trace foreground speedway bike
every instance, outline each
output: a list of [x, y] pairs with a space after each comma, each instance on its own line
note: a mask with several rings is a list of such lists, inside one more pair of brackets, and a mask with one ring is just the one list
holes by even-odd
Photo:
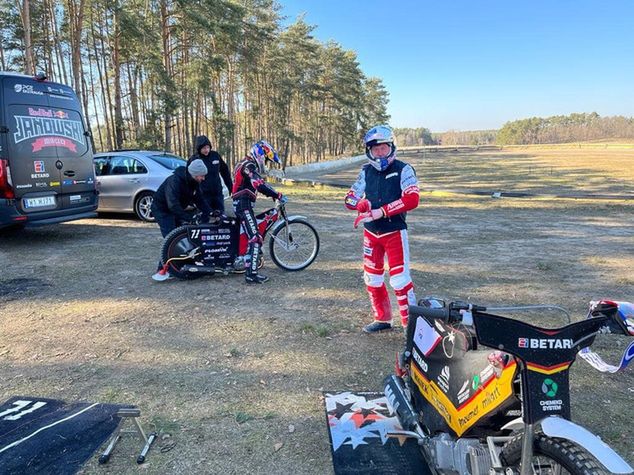
[[[230, 217], [222, 216], [213, 222], [204, 224], [189, 224], [177, 228], [167, 235], [164, 241], [161, 253], [163, 269], [171, 275], [181, 279], [190, 279], [206, 275], [237, 273], [244, 273], [248, 246], [247, 236], [238, 219]], [[263, 239], [269, 236], [269, 254], [274, 263], [284, 271], [297, 271], [305, 269], [316, 259], [320, 245], [319, 235], [313, 225], [304, 216], [287, 216], [284, 203], [276, 201], [276, 206], [256, 216], [259, 232]], [[263, 266], [263, 256], [261, 252], [258, 258], [258, 268]]]
[[488, 313], [486, 307], [459, 302], [446, 304], [443, 300], [428, 298], [411, 307], [405, 350], [398, 356], [396, 372], [385, 380], [385, 394], [404, 430], [390, 435], [416, 438], [433, 474], [522, 474], [583, 474], [632, 473], [633, 469], [613, 450], [596, 436], [570, 420], [569, 369], [578, 353], [599, 370], [610, 372], [623, 369], [634, 356], [634, 341], [625, 351], [619, 367], [607, 365], [589, 349], [598, 333], [607, 333], [634, 336], [634, 305], [624, 302], [600, 301], [591, 303], [587, 319], [554, 329], [541, 328], [516, 320]]

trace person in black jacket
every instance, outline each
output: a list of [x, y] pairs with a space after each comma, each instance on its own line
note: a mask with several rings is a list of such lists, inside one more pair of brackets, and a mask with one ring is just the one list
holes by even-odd
[[[202, 213], [201, 222], [208, 222], [211, 209], [205, 200], [200, 185], [207, 174], [207, 169], [202, 160], [195, 159], [186, 167], [182, 166], [177, 168], [161, 185], [155, 193], [152, 206], [152, 212], [164, 238], [173, 230], [191, 219], [191, 215], [184, 209], [191, 205], [195, 205]], [[170, 275], [163, 268], [163, 263], [159, 261], [158, 272], [151, 277], [155, 280], [160, 281], [169, 279]]]
[[209, 140], [206, 136], [202, 135], [196, 138], [196, 153], [189, 158], [187, 163], [188, 165], [194, 160], [201, 159], [207, 168], [208, 172], [205, 179], [201, 184], [201, 188], [203, 192], [203, 197], [212, 211], [218, 211], [224, 214], [224, 205], [221, 178], [230, 193], [232, 189], [232, 182], [231, 173], [228, 166], [217, 151], [212, 150], [211, 144]]

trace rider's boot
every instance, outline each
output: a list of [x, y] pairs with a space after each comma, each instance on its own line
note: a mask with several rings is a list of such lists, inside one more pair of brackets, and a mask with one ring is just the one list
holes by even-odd
[[393, 328], [390, 322], [375, 321], [363, 327], [363, 332], [369, 334], [380, 333], [386, 331], [391, 331]]
[[245, 274], [245, 280], [247, 284], [260, 284], [265, 282], [269, 280], [267, 276], [254, 272], [249, 269], [248, 268]]

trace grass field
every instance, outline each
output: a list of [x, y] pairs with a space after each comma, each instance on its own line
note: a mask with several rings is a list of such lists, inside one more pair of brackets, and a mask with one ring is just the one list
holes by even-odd
[[[161, 242], [157, 226], [114, 215], [1, 236], [0, 276], [0, 399], [24, 394], [63, 399], [137, 404], [147, 429], [162, 434], [144, 466], [137, 467], [135, 459], [139, 444], [134, 437], [124, 437], [107, 466], [98, 466], [95, 456], [82, 472], [86, 474], [267, 473], [330, 473], [332, 469], [321, 393], [325, 390], [380, 390], [383, 378], [393, 370], [394, 358], [404, 339], [399, 331], [370, 338], [359, 331], [371, 319], [361, 271], [361, 232], [352, 229], [353, 215], [342, 208], [342, 189], [295, 186], [281, 189], [290, 196], [289, 213], [306, 215], [319, 231], [323, 244], [317, 261], [305, 272], [283, 273], [268, 261], [265, 270], [272, 280], [261, 287], [246, 287], [239, 276], [153, 283], [151, 279]], [[412, 273], [418, 297], [429, 294], [492, 305], [550, 303], [567, 307], [576, 319], [584, 318], [588, 300], [604, 297], [634, 301], [634, 200], [554, 199], [553, 194], [632, 193], [633, 155], [625, 150], [601, 155], [552, 150], [495, 152], [406, 157], [414, 163], [423, 188], [420, 207], [409, 215]], [[579, 360], [572, 368], [573, 419], [599, 435], [630, 462], [634, 464], [634, 432], [629, 414], [634, 393], [634, 369], [606, 376]], [[532, 189], [544, 195], [538, 199], [513, 199], [442, 192], [454, 189]], [[595, 348], [608, 359], [615, 360], [627, 341], [601, 336]], [[522, 314], [528, 321], [555, 326], [564, 322], [560, 314]], [[353, 181], [356, 168], [338, 173], [337, 180]]]
[[[506, 147], [501, 150], [485, 150], [465, 149], [459, 152], [427, 150], [423, 153], [411, 154], [405, 151], [401, 157], [416, 168], [423, 190], [456, 190], [466, 192], [522, 192], [539, 195], [579, 197], [589, 195], [607, 195], [634, 198], [634, 145], [619, 144], [619, 148], [556, 146]], [[359, 166], [325, 173], [316, 177], [330, 182], [351, 183], [356, 176]]]

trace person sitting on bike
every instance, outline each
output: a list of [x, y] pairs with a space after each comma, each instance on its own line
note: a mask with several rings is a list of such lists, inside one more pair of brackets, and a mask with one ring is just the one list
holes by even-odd
[[[183, 166], [179, 167], [163, 182], [155, 193], [151, 209], [157, 223], [164, 238], [174, 229], [190, 221], [192, 217], [185, 209], [189, 206], [194, 205], [202, 212], [201, 219], [202, 223], [208, 222], [211, 209], [203, 198], [200, 184], [207, 174], [207, 168], [201, 159], [192, 161], [187, 167]], [[160, 281], [170, 279], [170, 274], [164, 271], [160, 260], [157, 272], [151, 277], [155, 280]]]
[[408, 322], [408, 304], [416, 304], [413, 284], [410, 276], [409, 261], [409, 250], [406, 219], [406, 212], [415, 209], [419, 203], [419, 191], [417, 177], [412, 166], [396, 159], [396, 146], [392, 130], [388, 126], [380, 125], [374, 127], [367, 132], [364, 139], [366, 153], [369, 163], [365, 164], [345, 198], [345, 206], [360, 213], [355, 225], [364, 221], [363, 257], [364, 269], [364, 278], [372, 307], [375, 321], [362, 329], [367, 333], [374, 333], [392, 329], [391, 305], [384, 280], [384, 260], [387, 255], [391, 287], [395, 290], [402, 325], [406, 329]]
[[196, 153], [189, 158], [187, 164], [188, 165], [194, 160], [201, 159], [207, 168], [208, 172], [204, 180], [200, 185], [203, 193], [203, 197], [211, 209], [219, 214], [224, 213], [224, 202], [221, 178], [230, 193], [232, 189], [232, 182], [230, 169], [217, 151], [212, 150], [211, 143], [207, 136], [201, 135], [196, 138]]
[[234, 170], [234, 180], [232, 192], [233, 205], [236, 215], [242, 223], [249, 241], [249, 247], [247, 258], [245, 278], [247, 283], [262, 283], [267, 281], [268, 277], [257, 272], [259, 254], [262, 243], [262, 237], [259, 232], [253, 208], [258, 191], [267, 196], [284, 202], [286, 201], [282, 194], [278, 192], [265, 182], [263, 178], [266, 174], [265, 160], [280, 164], [280, 160], [274, 148], [268, 143], [262, 140], [254, 144], [241, 162], [237, 164]]

